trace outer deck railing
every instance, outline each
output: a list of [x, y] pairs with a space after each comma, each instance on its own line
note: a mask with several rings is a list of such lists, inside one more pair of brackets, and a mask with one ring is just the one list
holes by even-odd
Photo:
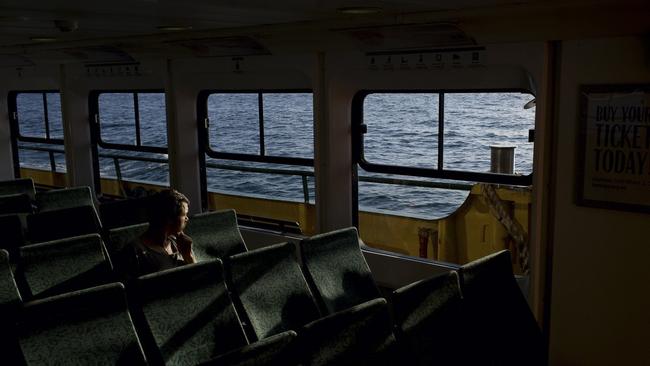
[[[253, 167], [229, 164], [206, 163], [206, 167], [215, 169], [230, 170], [234, 171], [293, 176], [301, 176], [304, 202], [309, 204], [310, 198], [308, 183], [308, 177], [314, 177], [314, 172], [301, 170]], [[359, 181], [362, 182], [431, 188], [470, 191], [473, 185], [471, 184], [457, 183], [437, 182], [398, 178], [367, 176], [359, 176]], [[120, 186], [124, 180], [120, 161], [135, 161], [155, 163], [168, 164], [168, 159], [161, 158], [134, 156], [114, 153], [99, 153], [99, 157], [104, 158], [112, 159], [115, 169], [116, 177]], [[52, 172], [56, 172], [56, 166], [54, 154], [65, 154], [64, 150], [57, 148], [30, 146], [19, 146], [20, 149], [38, 151], [43, 151], [49, 153], [50, 167]]]

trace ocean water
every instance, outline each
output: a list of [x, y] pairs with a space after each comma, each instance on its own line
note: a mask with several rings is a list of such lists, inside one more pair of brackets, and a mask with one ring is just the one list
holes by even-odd
[[[517, 93], [459, 93], [444, 95], [444, 147], [443, 168], [481, 172], [490, 171], [490, 145], [515, 145], [515, 174], [529, 174], [532, 169], [532, 143], [528, 143], [528, 131], [534, 127], [534, 109], [524, 110], [523, 106], [533, 96]], [[439, 101], [437, 94], [391, 94], [369, 94], [364, 101], [364, 123], [369, 127], [364, 139], [364, 155], [367, 161], [382, 164], [437, 168], [438, 146]], [[307, 93], [275, 93], [263, 95], [264, 153], [269, 156], [313, 157], [313, 122], [312, 95]], [[261, 153], [258, 98], [256, 93], [222, 93], [211, 95], [208, 100], [210, 148], [216, 151], [252, 154]], [[454, 211], [464, 200], [468, 192], [462, 191], [359, 182], [359, 204], [361, 210], [388, 212], [401, 215], [431, 218], [442, 217]], [[257, 173], [208, 168], [208, 190], [300, 201], [304, 199], [302, 176]], [[102, 141], [136, 145], [134, 102], [132, 94], [101, 94], [99, 104]], [[24, 94], [17, 96], [18, 114], [21, 134], [25, 136], [46, 137], [43, 118], [46, 105], [51, 137], [62, 138], [60, 102], [56, 93], [48, 93], [45, 104], [41, 94]], [[165, 146], [167, 139], [165, 124], [165, 100], [161, 93], [138, 93], [140, 123], [140, 145]], [[120, 169], [124, 179], [168, 183], [168, 164], [120, 160]], [[49, 169], [50, 161], [47, 153], [19, 149], [21, 165]], [[291, 166], [208, 159], [207, 163], [313, 172], [311, 167]], [[114, 159], [100, 158], [100, 172], [103, 177], [116, 177]], [[100, 149], [100, 154], [107, 153], [146, 157], [167, 158], [164, 154], [139, 153]], [[58, 171], [66, 170], [63, 154], [54, 154]], [[309, 198], [314, 201], [314, 178], [308, 176]], [[359, 168], [359, 176], [387, 176], [368, 173]], [[391, 177], [432, 181], [436, 179], [393, 176]]]

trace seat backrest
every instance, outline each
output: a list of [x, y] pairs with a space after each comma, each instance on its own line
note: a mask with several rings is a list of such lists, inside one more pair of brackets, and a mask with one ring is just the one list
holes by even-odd
[[329, 314], [336, 312], [381, 296], [360, 248], [356, 228], [348, 228], [314, 236], [301, 241], [301, 254], [306, 276], [324, 313]]
[[404, 363], [411, 365], [450, 364], [463, 364], [471, 363], [463, 358], [466, 353], [463, 348], [468, 345], [463, 341], [462, 332], [464, 321], [463, 306], [457, 272], [452, 271], [413, 283], [394, 291], [392, 297], [392, 302], [396, 327], [396, 334], [404, 349]]
[[27, 194], [31, 200], [35, 200], [35, 190], [34, 183], [32, 178], [23, 178], [19, 179], [4, 181], [0, 181], [0, 195], [23, 194]]
[[82, 187], [76, 187], [37, 192], [35, 200], [39, 212], [44, 212], [82, 206], [94, 206], [94, 202], [92, 197], [92, 193], [89, 187], [86, 186]]
[[143, 276], [136, 282], [137, 292], [144, 316], [165, 365], [183, 365], [200, 363], [247, 344], [247, 339], [225, 285], [221, 260], [216, 259], [209, 261], [188, 265]]
[[296, 354], [295, 343], [297, 336], [296, 331], [286, 331], [258, 341], [246, 346], [231, 351], [201, 364], [203, 366], [297, 366], [299, 360]]
[[114, 228], [129, 226], [148, 222], [149, 212], [149, 207], [154, 196], [148, 197], [127, 199], [101, 203], [99, 206], [100, 215], [103, 227], [106, 231]]
[[22, 300], [15, 281], [9, 261], [9, 253], [4, 250], [0, 250], [0, 317], [2, 317], [7, 307], [11, 308], [22, 302]]
[[69, 291], [77, 290], [94, 286], [112, 281], [112, 269], [109, 261], [106, 256], [104, 247], [101, 238], [98, 234], [87, 235], [25, 246], [19, 249], [19, 257], [18, 274], [26, 285], [24, 296], [40, 298]]
[[231, 256], [229, 263], [229, 287], [238, 298], [256, 336], [258, 340], [287, 330], [295, 330], [319, 317], [319, 312], [296, 258], [295, 247], [292, 243], [282, 243]]
[[145, 365], [144, 355], [127, 308], [123, 284], [113, 283], [35, 301], [25, 306], [18, 322], [19, 340], [27, 365], [61, 364], [72, 365]]
[[3, 237], [0, 241], [0, 247], [9, 250], [13, 255], [16, 249], [24, 244], [24, 235], [22, 221], [19, 214], [12, 215], [6, 215], [0, 216], [0, 231]]
[[124, 248], [124, 246], [140, 237], [148, 228], [149, 224], [147, 223], [139, 224], [116, 228], [111, 229], [108, 233], [108, 239], [106, 245], [110, 255], [117, 253]]
[[[541, 331], [515, 279], [512, 269], [512, 263], [509, 251], [504, 250], [485, 257], [464, 265], [459, 269], [461, 290], [467, 312], [468, 328], [476, 338], [475, 342], [477, 346], [482, 347], [482, 352], [496, 363], [502, 365], [519, 365], [524, 358], [529, 365], [539, 365], [544, 364], [545, 355]], [[509, 344], [507, 348], [500, 347], [501, 344]]]
[[0, 353], [4, 364], [10, 365], [22, 363], [22, 355], [17, 340], [17, 331], [15, 325], [15, 318], [18, 312], [22, 300], [15, 281], [9, 260], [9, 253], [4, 250], [0, 250], [0, 338], [3, 342], [0, 342]]
[[395, 365], [395, 338], [393, 334], [389, 311], [386, 300], [381, 297], [352, 307], [317, 320], [306, 325], [301, 333], [300, 350], [302, 357], [303, 364], [312, 366], [331, 365]]
[[33, 208], [31, 198], [26, 193], [21, 193], [17, 194], [4, 195], [0, 196], [0, 215], [15, 214], [28, 214], [33, 213]]
[[101, 225], [93, 206], [84, 206], [68, 208], [37, 213], [27, 216], [28, 238], [33, 243], [41, 242], [76, 236], [93, 233], [101, 233]]
[[238, 227], [236, 214], [234, 210], [224, 210], [202, 213], [191, 217], [184, 232], [193, 239], [193, 249], [195, 257], [198, 261], [216, 258], [225, 259], [234, 254], [245, 252], [247, 249]]

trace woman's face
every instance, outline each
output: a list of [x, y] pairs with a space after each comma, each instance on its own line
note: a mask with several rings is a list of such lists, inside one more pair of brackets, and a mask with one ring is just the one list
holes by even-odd
[[174, 234], [177, 234], [183, 231], [186, 226], [189, 219], [188, 217], [189, 207], [187, 203], [183, 202], [181, 206], [181, 211], [178, 217], [177, 217], [172, 221], [171, 226], [169, 231]]

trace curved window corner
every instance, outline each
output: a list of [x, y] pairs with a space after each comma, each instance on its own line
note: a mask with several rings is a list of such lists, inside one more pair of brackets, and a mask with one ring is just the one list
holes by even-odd
[[240, 215], [255, 218], [248, 223], [265, 222], [280, 223], [277, 230], [296, 225], [303, 229], [314, 220], [315, 189], [313, 165], [314, 146], [313, 117], [313, 95], [311, 90], [207, 90], [200, 93], [198, 104], [199, 136], [202, 158], [202, 180], [206, 209], [220, 209], [227, 201], [228, 207], [234, 207]]
[[[361, 91], [353, 101], [353, 148], [357, 166], [356, 190], [357, 194], [356, 217], [361, 237], [369, 246], [402, 254], [451, 263], [462, 264], [502, 249], [510, 249], [514, 257], [518, 256], [519, 245], [514, 238], [519, 236], [492, 212], [503, 212], [527, 234], [528, 230], [533, 151], [533, 143], [529, 141], [529, 132], [535, 127], [534, 109], [523, 108], [532, 95], [522, 90], [433, 91]], [[500, 164], [492, 160], [494, 155], [502, 158]]]
[[[9, 93], [8, 102], [11, 127], [12, 144], [14, 152], [14, 162], [17, 176], [32, 176], [31, 170], [48, 171], [53, 175], [66, 172], [66, 167], [63, 136], [63, 129], [60, 92], [53, 90], [37, 90], [35, 91], [13, 91]], [[36, 179], [37, 183], [46, 184]]]
[[100, 192], [120, 196], [136, 196], [141, 189], [169, 187], [169, 168], [167, 151], [167, 127], [165, 95], [163, 90], [127, 90], [125, 91], [95, 91], [90, 94], [91, 120], [96, 175]]

